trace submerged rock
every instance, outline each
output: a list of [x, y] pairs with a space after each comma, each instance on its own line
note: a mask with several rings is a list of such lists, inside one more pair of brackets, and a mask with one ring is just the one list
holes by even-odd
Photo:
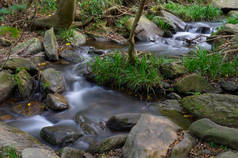
[[64, 51], [60, 53], [60, 56], [61, 58], [70, 62], [77, 63], [81, 62], [85, 59], [83, 57], [79, 52], [71, 50], [64, 50]]
[[161, 65], [160, 70], [161, 72], [166, 78], [173, 79], [180, 76], [185, 74], [187, 72], [185, 67], [182, 65], [178, 64], [174, 62], [170, 63], [168, 63]]
[[192, 124], [189, 128], [189, 132], [193, 135], [209, 142], [212, 141], [218, 144], [224, 145], [232, 148], [237, 150], [238, 148], [238, 137], [236, 137], [238, 133], [238, 129], [234, 128], [224, 127], [226, 126], [221, 126], [217, 124], [206, 118], [197, 121], [193, 123]]
[[35, 148], [27, 148], [23, 150], [22, 153], [22, 158], [59, 158], [56, 154], [48, 150]]
[[183, 98], [182, 102], [182, 106], [190, 113], [194, 115], [199, 118], [208, 118], [217, 123], [222, 125], [238, 127], [238, 96], [234, 95], [224, 94], [214, 94], [210, 93], [212, 94], [206, 94], [200, 95], [190, 96]]
[[27, 71], [23, 69], [23, 70], [20, 71], [16, 76], [17, 86], [18, 84], [18, 89], [22, 97], [25, 98], [30, 97], [33, 87], [33, 84], [31, 76]]
[[56, 70], [52, 68], [49, 68], [45, 70], [42, 73], [41, 80], [43, 84], [43, 88], [55, 93], [59, 93], [64, 91], [65, 89], [64, 81], [65, 83], [65, 81], [63, 76], [61, 72], [60, 71], [56, 71]]
[[114, 131], [130, 131], [132, 127], [134, 127], [139, 119], [141, 115], [140, 113], [121, 113], [123, 114], [118, 114], [111, 117], [109, 119], [106, 124], [108, 128]]
[[58, 111], [64, 110], [69, 108], [69, 105], [65, 97], [61, 95], [56, 93], [57, 94], [48, 94], [47, 97], [47, 104], [50, 109]]
[[44, 47], [45, 51], [45, 54], [47, 58], [51, 61], [57, 61], [59, 59], [58, 56], [58, 44], [54, 33], [54, 29], [52, 27], [51, 29], [45, 32], [45, 34], [43, 42]]
[[16, 85], [17, 85], [15, 79], [14, 81], [14, 77], [11, 74], [6, 71], [0, 71], [0, 103], [2, 102], [9, 97], [9, 96], [13, 91]]
[[207, 80], [206, 80], [201, 76], [197, 74], [191, 74], [186, 76], [185, 76], [180, 79], [176, 81], [175, 86], [175, 88], [178, 92], [186, 94], [192, 92], [201, 92], [199, 93], [205, 92], [209, 92], [207, 91], [211, 90], [211, 86], [208, 82]]
[[64, 145], [75, 142], [82, 134], [80, 133], [76, 127], [72, 126], [68, 126], [58, 125], [55, 126], [45, 127], [41, 130], [40, 135], [44, 140], [53, 145]]
[[140, 117], [140, 118], [137, 124], [132, 129], [128, 136], [125, 144], [123, 148], [123, 156], [126, 158], [149, 158], [147, 157], [153, 158], [166, 157], [168, 149], [169, 149], [171, 144], [176, 140], [178, 139], [178, 137], [177, 132], [180, 128], [168, 119], [164, 117], [160, 116], [156, 116], [145, 114]]
[[226, 151], [227, 152], [223, 152], [219, 154], [216, 156], [214, 157], [217, 158], [237, 158], [238, 156], [238, 152]]
[[95, 144], [90, 144], [90, 146], [88, 150], [88, 152], [93, 153], [103, 153], [116, 149], [123, 147], [123, 145], [124, 145], [126, 141], [127, 135], [117, 135], [107, 138], [100, 142]]
[[[144, 16], [141, 16], [141, 17], [135, 32], [135, 36], [141, 41], [154, 41], [163, 36], [164, 32], [162, 29], [158, 28], [156, 24], [155, 24], [149, 20]], [[134, 18], [131, 18], [126, 22], [126, 26], [128, 30], [131, 30], [132, 26], [133, 26]]]
[[29, 56], [37, 53], [43, 50], [43, 46], [41, 42], [38, 38], [33, 38], [29, 40], [21, 43], [18, 43], [15, 47], [11, 49], [12, 53], [13, 54], [17, 54], [21, 56]]

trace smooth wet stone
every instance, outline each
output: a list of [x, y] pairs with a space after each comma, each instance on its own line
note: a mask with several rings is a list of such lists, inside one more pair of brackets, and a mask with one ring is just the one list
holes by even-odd
[[227, 152], [223, 152], [219, 154], [216, 156], [214, 157], [217, 158], [238, 158], [238, 152], [226, 151]]
[[136, 126], [133, 127], [128, 136], [125, 144], [123, 148], [123, 156], [126, 158], [159, 158], [166, 157], [167, 153], [167, 151], [172, 143], [176, 140], [178, 139], [177, 132], [180, 128], [168, 119], [166, 117], [160, 116], [155, 116], [147, 114], [143, 114], [140, 118], [136, 125]]
[[236, 95], [222, 94], [217, 94], [209, 93], [207, 94], [190, 96], [183, 98], [182, 102], [181, 102], [183, 107], [191, 114], [194, 115], [199, 118], [208, 118], [217, 123], [222, 125], [238, 127], [238, 96]]
[[108, 128], [114, 131], [130, 131], [132, 127], [134, 127], [139, 119], [141, 115], [140, 113], [121, 113], [123, 114], [118, 114], [111, 117], [109, 119], [106, 124]]
[[169, 93], [166, 97], [166, 98], [171, 99], [181, 100], [182, 98], [176, 93], [173, 92]]
[[223, 32], [225, 32], [233, 34], [238, 34], [238, 24], [225, 24], [223, 30]]
[[[36, 65], [31, 62], [32, 61], [26, 58], [20, 57], [15, 57], [10, 59], [9, 59], [4, 66], [4, 69], [10, 69], [16, 71], [18, 69], [24, 69], [28, 71], [29, 72], [36, 72], [37, 70], [37, 69]], [[1, 65], [4, 63], [2, 62], [0, 65]], [[4, 62], [5, 64], [5, 61]]]
[[45, 149], [31, 148], [27, 148], [23, 150], [22, 153], [22, 158], [59, 158], [59, 156], [58, 156], [53, 152]]
[[17, 84], [12, 75], [6, 71], [0, 71], [0, 103], [4, 101], [4, 100], [8, 98], [13, 91]]
[[236, 150], [238, 149], [238, 136], [237, 138], [238, 133], [238, 129], [234, 128], [230, 128], [225, 126], [221, 126], [217, 124], [206, 118], [193, 122], [189, 128], [189, 132], [193, 135], [201, 139], [209, 142], [213, 141], [215, 143], [227, 146]]
[[160, 111], [176, 111], [181, 112], [183, 111], [182, 108], [177, 100], [172, 100], [173, 99], [169, 100], [166, 100], [162, 102], [156, 103], [151, 104], [156, 107], [154, 108], [157, 108], [159, 112]]
[[209, 84], [207, 80], [198, 74], [191, 74], [186, 76], [185, 76], [176, 81], [175, 86], [175, 88], [178, 92], [186, 94], [189, 93], [194, 92], [198, 92], [202, 93], [203, 92], [207, 92], [211, 90], [212, 89], [210, 84]]
[[186, 72], [187, 74], [186, 68], [184, 66], [174, 62], [170, 63], [168, 63], [161, 65], [160, 70], [161, 74], [167, 78], [169, 79], [173, 79], [185, 74]]
[[43, 88], [55, 93], [59, 93], [64, 91], [65, 89], [65, 81], [63, 75], [60, 71], [56, 71], [56, 70], [52, 68], [47, 68], [49, 69], [45, 69], [42, 73], [41, 79], [43, 86]]
[[43, 50], [43, 46], [41, 42], [38, 38], [32, 38], [32, 39], [25, 41], [21, 43], [18, 43], [15, 47], [11, 49], [12, 53], [13, 54], [17, 54], [21, 56], [28, 56], [36, 54]]
[[238, 91], [238, 83], [237, 83], [234, 81], [228, 81], [222, 80], [221, 85], [222, 89], [226, 90], [224, 91], [233, 92]]
[[5, 147], [14, 147], [19, 155], [24, 149], [29, 148], [35, 148], [48, 150], [53, 153], [55, 152], [52, 149], [46, 145], [42, 144], [34, 137], [25, 132], [21, 131], [21, 130], [14, 127], [9, 126], [1, 122], [0, 123], [0, 148]]
[[47, 97], [47, 106], [51, 109], [57, 111], [59, 111], [64, 110], [69, 108], [69, 106], [68, 102], [65, 97], [61, 95], [56, 93], [57, 94], [48, 94]]
[[82, 115], [80, 111], [79, 114], [78, 112], [75, 116], [75, 121], [79, 124], [81, 129], [83, 130], [84, 134], [89, 135], [98, 135], [101, 130], [102, 132], [102, 128], [97, 123]]
[[44, 103], [36, 102], [32, 101], [34, 102], [32, 102], [25, 104], [18, 104], [13, 106], [12, 110], [16, 113], [24, 116], [29, 117], [42, 114], [44, 111], [44, 107], [45, 107]]
[[46, 31], [44, 37], [43, 41], [43, 45], [45, 50], [45, 54], [48, 59], [48, 60], [53, 61], [57, 61], [59, 59], [58, 54], [58, 45], [54, 31], [54, 30], [52, 27], [50, 30]]
[[122, 148], [124, 145], [126, 141], [127, 137], [127, 135], [116, 135], [105, 139], [98, 143], [94, 144], [90, 144], [90, 146], [88, 150], [87, 151], [91, 153], [104, 153], [115, 149]]
[[72, 39], [71, 42], [72, 40], [71, 44], [76, 47], [78, 47], [86, 43], [87, 38], [86, 35], [83, 34], [77, 31], [73, 31]]
[[64, 147], [61, 155], [61, 158], [84, 158], [84, 156], [85, 152], [81, 151], [81, 150], [69, 147], [65, 147], [65, 149]]
[[45, 127], [41, 130], [40, 134], [41, 138], [42, 138], [49, 143], [53, 145], [67, 145], [67, 144], [75, 142], [80, 136], [82, 136], [81, 132], [79, 132], [79, 131], [76, 127], [72, 126], [67, 126], [60, 125], [56, 126], [53, 126]]
[[[135, 36], [141, 41], [154, 41], [163, 36], [164, 32], [163, 30], [157, 27], [157, 25], [152, 22], [144, 16], [141, 16], [141, 17], [135, 32]], [[125, 24], [128, 30], [131, 30], [134, 20], [134, 18], [130, 18]]]
[[30, 97], [33, 89], [33, 84], [32, 80], [33, 80], [31, 76], [27, 71], [23, 69], [24, 70], [22, 70], [18, 73], [16, 75], [16, 79], [19, 92], [22, 97], [22, 98], [26, 98]]
[[70, 50], [64, 50], [64, 51], [60, 53], [60, 57], [65, 60], [70, 62], [77, 63], [81, 62], [85, 59], [84, 58], [80, 53], [81, 52], [74, 50], [76, 51]]

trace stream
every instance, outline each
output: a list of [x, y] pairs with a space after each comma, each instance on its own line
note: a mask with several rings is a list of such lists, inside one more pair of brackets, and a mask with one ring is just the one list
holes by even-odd
[[[87, 135], [80, 138], [71, 146], [81, 149], [86, 149], [88, 146], [91, 138], [99, 140], [119, 133], [111, 132], [109, 129], [105, 128], [105, 121], [113, 115], [123, 113], [147, 112], [159, 115], [161, 113], [153, 111], [150, 107], [150, 103], [148, 103], [115, 91], [101, 87], [89, 82], [83, 77], [81, 72], [86, 68], [86, 64], [94, 55], [87, 53], [91, 47], [108, 52], [111, 50], [116, 49], [125, 50], [126, 48], [110, 42], [96, 42], [88, 41], [86, 45], [76, 51], [81, 54], [82, 54], [85, 59], [82, 63], [66, 65], [57, 64], [53, 64], [50, 66], [64, 73], [66, 90], [63, 94], [68, 100], [70, 107], [69, 109], [61, 112], [46, 111], [41, 115], [36, 115], [32, 117], [16, 119], [16, 120], [7, 121], [7, 124], [19, 128], [40, 139], [44, 143], [48, 144], [40, 138], [40, 131], [43, 127], [57, 125], [62, 125], [75, 126], [80, 129], [79, 125], [75, 123], [74, 119], [76, 114], [79, 114], [85, 116], [103, 127], [103, 130], [98, 130], [98, 136], [93, 136]], [[222, 23], [188, 23], [188, 26], [185, 32], [178, 32], [171, 38], [162, 38], [154, 42], [138, 42], [136, 45], [136, 49], [142, 51], [148, 51], [153, 52], [157, 55], [175, 56], [187, 54], [194, 48], [194, 45], [206, 49], [211, 49], [211, 45], [205, 42], [206, 38], [219, 27]], [[194, 39], [199, 36], [202, 36], [193, 42], [192, 46], [188, 44], [188, 40]]]

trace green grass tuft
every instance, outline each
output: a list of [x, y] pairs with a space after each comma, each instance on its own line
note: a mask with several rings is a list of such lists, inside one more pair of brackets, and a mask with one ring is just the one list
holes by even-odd
[[226, 21], [228, 22], [226, 23], [233, 24], [238, 24], [238, 15], [232, 17], [228, 17]]

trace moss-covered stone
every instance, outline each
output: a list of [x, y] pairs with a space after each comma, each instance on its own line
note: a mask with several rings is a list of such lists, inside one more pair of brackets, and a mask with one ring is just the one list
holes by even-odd
[[182, 65], [178, 64], [174, 62], [170, 63], [168, 63], [161, 65], [160, 70], [164, 77], [165, 76], [166, 78], [173, 79], [182, 75], [186, 73], [187, 72], [185, 67]]
[[12, 92], [14, 89], [16, 85], [16, 83], [13, 76], [6, 71], [1, 71], [0, 74], [0, 103], [6, 99]]
[[27, 71], [23, 69], [24, 70], [22, 70], [16, 75], [15, 79], [17, 83], [18, 87], [18, 89], [20, 93], [23, 98], [30, 97], [32, 90], [33, 86], [33, 82], [32, 81], [31, 76]]

